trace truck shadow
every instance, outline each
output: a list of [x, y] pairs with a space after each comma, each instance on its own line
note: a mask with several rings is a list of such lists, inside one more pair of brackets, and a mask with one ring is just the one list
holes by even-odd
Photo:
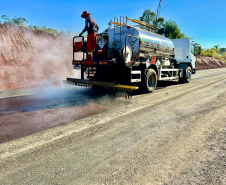
[[156, 90], [167, 88], [167, 87], [175, 85], [179, 85], [180, 83], [177, 81], [158, 81], [158, 82]]

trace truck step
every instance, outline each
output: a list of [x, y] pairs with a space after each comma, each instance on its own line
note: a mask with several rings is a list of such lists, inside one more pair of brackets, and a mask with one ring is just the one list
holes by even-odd
[[141, 71], [135, 70], [130, 72], [132, 73], [130, 74], [141, 74]]
[[141, 82], [141, 71], [137, 70], [131, 70], [131, 83], [137, 82]]
[[179, 69], [172, 69], [166, 68], [168, 69], [161, 69], [161, 71], [179, 71]]
[[160, 80], [175, 80], [179, 78], [180, 77], [164, 77], [160, 78]]

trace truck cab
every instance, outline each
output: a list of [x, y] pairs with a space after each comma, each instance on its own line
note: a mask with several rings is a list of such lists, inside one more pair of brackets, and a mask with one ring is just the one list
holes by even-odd
[[185, 38], [181, 39], [172, 39], [174, 46], [174, 51], [175, 59], [177, 63], [177, 65], [182, 64], [186, 64], [191, 67], [193, 75], [196, 71], [196, 55], [199, 54], [200, 54], [201, 49], [199, 45], [199, 50], [196, 53], [196, 46], [199, 44], [197, 44], [193, 42], [189, 39]]

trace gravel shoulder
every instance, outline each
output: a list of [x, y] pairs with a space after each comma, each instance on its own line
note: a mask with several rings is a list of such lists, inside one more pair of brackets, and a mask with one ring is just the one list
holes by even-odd
[[130, 104], [64, 125], [9, 142], [0, 145], [0, 184], [226, 184], [226, 140], [225, 136], [226, 130], [226, 68], [217, 70], [211, 70], [199, 71], [190, 84], [174, 85], [168, 86], [158, 90], [154, 93], [135, 96]]

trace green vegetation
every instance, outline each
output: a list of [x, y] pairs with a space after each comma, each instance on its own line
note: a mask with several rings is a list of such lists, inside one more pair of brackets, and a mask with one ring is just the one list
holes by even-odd
[[61, 33], [56, 30], [52, 28], [48, 28], [45, 26], [39, 26], [33, 25], [35, 26], [31, 25], [30, 24], [29, 28], [37, 31], [42, 31], [53, 34], [57, 34]]
[[[14, 16], [13, 18], [8, 17], [10, 16], [4, 15], [1, 17], [0, 24], [6, 25], [10, 25], [24, 27], [30, 28], [32, 30], [38, 31], [42, 31], [52, 34], [56, 35], [57, 34], [62, 34], [71, 35], [75, 35], [68, 30], [66, 31], [63, 30], [59, 31], [55, 29], [51, 28], [46, 28], [48, 27], [41, 25], [43, 26], [37, 25], [28, 25], [28, 21], [25, 18], [19, 17]], [[1, 21], [2, 20], [4, 21]]]
[[[159, 12], [157, 10], [157, 15], [149, 9], [146, 9], [143, 13], [143, 15], [139, 17], [139, 20], [154, 26], [159, 29], [162, 27], [165, 31], [165, 36], [171, 39], [187, 38], [192, 39], [192, 38], [187, 36], [183, 33], [180, 30], [176, 22], [171, 20], [165, 21], [163, 17], [158, 17]], [[201, 55], [206, 56], [208, 56], [224, 60], [225, 62], [226, 60], [226, 48], [220, 48], [218, 43], [218, 45], [214, 45], [213, 48], [207, 49], [202, 49], [201, 51]], [[149, 27], [141, 26], [144, 29], [151, 31]], [[160, 5], [160, 8], [162, 8], [162, 5]], [[198, 52], [198, 46], [196, 49], [197, 49]]]
[[202, 48], [201, 55], [206, 56], [208, 56], [224, 60], [225, 62], [226, 60], [226, 52], [224, 52], [225, 50], [224, 51], [225, 47], [222, 51], [220, 47], [219, 48], [219, 43], [218, 45], [214, 45], [213, 48], [203, 49]]
[[221, 52], [223, 53], [226, 52], [226, 48], [221, 48], [220, 51]]
[[[157, 27], [155, 28], [160, 28], [162, 27], [164, 22], [164, 18], [160, 17], [159, 16], [156, 20], [156, 14], [149, 9], [146, 9], [143, 13], [143, 15], [139, 18], [141, 22], [142, 21], [148, 23], [146, 24], [154, 25]], [[146, 30], [150, 31], [150, 28], [148, 27], [142, 26], [143, 29], [148, 29]]]
[[[146, 9], [143, 13], [143, 15], [138, 19], [149, 24], [154, 25], [155, 25], [155, 27], [159, 29], [159, 28], [163, 27], [165, 30], [165, 36], [171, 39], [186, 38], [191, 38], [187, 36], [183, 33], [182, 33], [178, 27], [178, 26], [175, 21], [170, 20], [166, 21], [165, 21], [163, 17], [160, 17], [156, 16], [156, 14], [149, 9]], [[150, 29], [144, 26], [141, 27], [143, 28], [150, 31]]]
[[3, 24], [13, 25], [16, 26], [20, 26], [25, 27], [24, 23], [28, 21], [24, 18], [20, 17], [16, 17], [16, 16], [11, 19], [9, 16], [5, 15], [4, 14], [1, 18], [4, 20]]
[[165, 36], [171, 39], [187, 38], [192, 39], [192, 38], [187, 36], [183, 33], [182, 33], [178, 27], [178, 26], [175, 21], [169, 20], [165, 22], [163, 26], [165, 30]]

